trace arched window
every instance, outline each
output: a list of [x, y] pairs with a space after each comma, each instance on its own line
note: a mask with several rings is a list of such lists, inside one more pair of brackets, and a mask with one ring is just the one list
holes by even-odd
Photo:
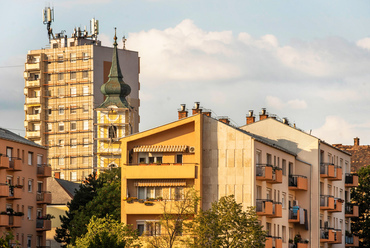
[[110, 139], [117, 138], [117, 127], [112, 125], [113, 126], [109, 126], [108, 129], [108, 136]]

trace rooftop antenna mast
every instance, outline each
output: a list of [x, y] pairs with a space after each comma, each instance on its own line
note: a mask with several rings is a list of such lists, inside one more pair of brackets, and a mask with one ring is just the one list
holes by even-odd
[[90, 29], [91, 37], [95, 40], [97, 40], [97, 36], [99, 33], [99, 21], [94, 18], [92, 20], [91, 18], [90, 25]]
[[51, 24], [54, 20], [54, 9], [49, 7], [45, 7], [45, 9], [43, 9], [43, 24], [45, 24], [47, 25], [48, 37], [50, 42], [51, 36], [52, 36], [54, 40], [55, 38], [52, 31]]

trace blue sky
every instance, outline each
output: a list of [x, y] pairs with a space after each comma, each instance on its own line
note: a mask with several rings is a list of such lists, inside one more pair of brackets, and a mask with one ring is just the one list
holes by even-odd
[[[199, 101], [204, 108], [211, 109], [217, 115], [230, 117], [235, 125], [244, 125], [246, 115], [251, 108], [257, 114], [263, 106], [269, 112], [288, 119], [299, 127], [331, 143], [353, 144], [353, 137], [359, 136], [361, 144], [370, 144], [370, 119], [369, 115], [370, 97], [370, 1], [327, 0], [323, 1], [271, 0], [236, 1], [184, 0], [111, 1], [97, 0], [61, 0], [48, 3], [55, 8], [55, 21], [52, 25], [54, 33], [65, 30], [69, 37], [74, 27], [89, 27], [89, 20], [94, 17], [100, 21], [100, 38], [104, 45], [111, 46], [114, 26], [119, 36], [127, 36], [127, 48], [138, 51], [141, 58], [141, 110], [140, 130], [144, 130], [176, 120], [178, 107], [184, 102], [190, 110], [194, 101]], [[0, 1], [0, 18], [2, 25], [0, 44], [1, 53], [0, 60], [0, 116], [8, 116], [0, 119], [0, 126], [24, 135], [23, 88], [23, 66], [28, 50], [38, 49], [48, 44], [46, 28], [42, 23], [41, 12], [45, 5], [45, 1], [28, 0]]]

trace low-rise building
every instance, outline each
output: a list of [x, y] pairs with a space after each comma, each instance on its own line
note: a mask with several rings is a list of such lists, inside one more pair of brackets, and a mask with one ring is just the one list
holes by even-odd
[[51, 168], [46, 164], [47, 154], [46, 148], [24, 138], [6, 129], [0, 128], [0, 233], [11, 230], [14, 236], [12, 243], [18, 242], [23, 248], [36, 247], [44, 247], [46, 239], [45, 235], [46, 231], [51, 229], [51, 222], [46, 213], [46, 205], [51, 202], [51, 194], [47, 191], [46, 184], [46, 178], [51, 177]]

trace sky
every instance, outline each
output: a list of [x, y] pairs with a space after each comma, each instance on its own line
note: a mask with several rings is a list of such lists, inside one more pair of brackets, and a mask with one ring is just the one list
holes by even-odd
[[28, 50], [40, 49], [48, 44], [47, 28], [42, 22], [42, 9], [46, 6], [54, 6], [55, 20], [52, 26], [54, 33], [64, 30], [69, 37], [75, 27], [89, 27], [89, 19], [94, 18], [99, 20], [100, 33], [98, 37], [104, 46], [112, 46], [115, 26], [119, 37], [127, 36], [126, 49], [138, 51], [141, 58], [140, 89], [141, 106], [139, 111], [141, 116], [140, 132], [177, 120], [177, 112], [181, 104], [186, 104], [190, 114], [194, 103], [198, 101], [203, 108], [212, 110], [213, 116], [228, 116], [235, 127], [245, 125], [245, 117], [251, 109], [257, 116], [262, 108], [281, 118], [285, 117], [299, 128], [330, 143], [353, 144], [353, 137], [359, 137], [361, 145], [370, 144], [370, 0], [307, 0], [227, 0], [61, 0], [48, 2], [32, 0], [0, 0], [0, 19], [2, 26], [0, 37], [0, 126], [24, 136], [24, 88], [23, 70]]

